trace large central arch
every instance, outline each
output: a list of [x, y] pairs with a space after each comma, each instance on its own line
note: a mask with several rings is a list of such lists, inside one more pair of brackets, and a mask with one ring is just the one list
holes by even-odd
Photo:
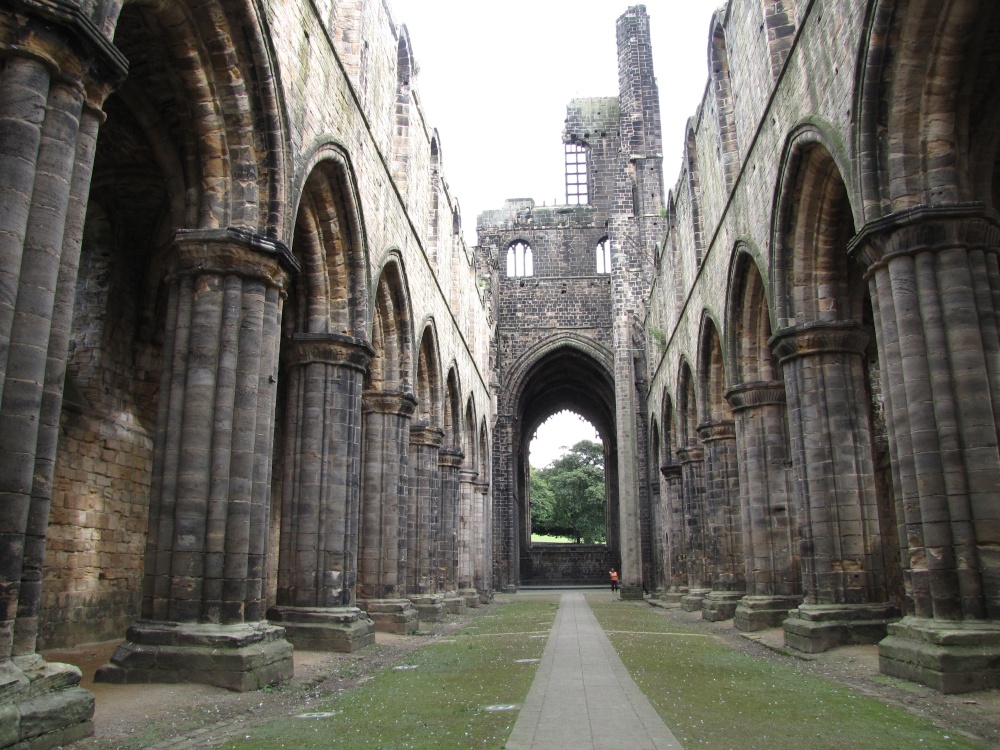
[[[607, 520], [607, 552], [600, 564], [618, 565], [618, 478], [614, 383], [611, 353], [600, 344], [575, 334], [562, 334], [543, 341], [524, 354], [511, 370], [511, 388], [507, 396], [511, 417], [510, 453], [498, 462], [508, 474], [511, 500], [509, 515], [499, 533], [507, 536], [509, 584], [516, 585], [540, 577], [532, 574], [529, 465], [529, 444], [537, 428], [552, 415], [563, 410], [573, 411], [591, 423], [599, 435], [604, 447]], [[594, 550], [582, 550], [578, 553], [594, 558]]]

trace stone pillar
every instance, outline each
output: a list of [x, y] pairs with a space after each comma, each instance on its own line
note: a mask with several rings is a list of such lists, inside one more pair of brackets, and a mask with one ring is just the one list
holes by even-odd
[[737, 607], [733, 623], [739, 631], [755, 631], [782, 625], [790, 610], [802, 603], [797, 538], [797, 517], [788, 485], [788, 459], [784, 385], [777, 381], [748, 383], [733, 388], [726, 394], [734, 412], [742, 515], [743, 548], [746, 570], [746, 594]]
[[405, 595], [407, 479], [410, 422], [417, 403], [410, 393], [367, 391], [363, 395], [364, 424], [363, 428], [361, 526], [359, 543], [358, 606], [367, 612], [378, 632], [413, 633], [418, 629], [417, 613]]
[[0, 24], [0, 280], [0, 497], [0, 681], [0, 746], [43, 747], [67, 744], [92, 734], [93, 695], [79, 687], [80, 671], [71, 665], [46, 662], [35, 652], [45, 547], [66, 360], [80, 250], [102, 102], [127, 73], [127, 61], [86, 18], [72, 16], [52, 2], [38, 0]]
[[481, 527], [481, 520], [477, 523], [476, 508], [479, 497], [476, 488], [477, 472], [469, 469], [461, 469], [458, 474], [459, 494], [459, 508], [457, 542], [458, 548], [458, 560], [457, 573], [458, 593], [464, 600], [467, 607], [478, 607], [480, 603], [479, 595], [475, 587], [475, 556], [477, 548], [475, 541], [475, 534]]
[[897, 609], [887, 602], [886, 569], [880, 546], [874, 470], [863, 357], [869, 336], [854, 322], [804, 324], [777, 332], [770, 341], [783, 368], [788, 408], [788, 419], [799, 523], [804, 602], [785, 619], [785, 644], [808, 654], [851, 643], [874, 643], [885, 636], [887, 623], [899, 617]]
[[493, 572], [494, 559], [493, 555], [494, 547], [493, 520], [494, 522], [492, 487], [489, 482], [476, 483], [476, 494], [474, 500], [473, 527], [473, 577], [474, 585], [479, 594], [481, 604], [491, 603], [494, 593]]
[[731, 619], [746, 590], [742, 541], [742, 528], [739, 495], [739, 476], [734, 423], [731, 419], [701, 424], [698, 429], [704, 447], [705, 463], [706, 540], [712, 589], [703, 602], [702, 613], [704, 619], [712, 621]]
[[167, 288], [166, 334], [156, 430], [141, 620], [134, 624], [108, 664], [98, 670], [95, 680], [115, 683], [202, 682], [236, 690], [251, 690], [289, 678], [292, 672], [292, 646], [284, 639], [284, 629], [266, 622], [264, 590], [273, 448], [276, 385], [283, 288], [296, 262], [284, 246], [237, 229], [177, 231], [165, 261]]
[[948, 693], [1000, 687], [1000, 537], [1000, 453], [997, 430], [1000, 415], [1000, 219], [978, 203], [937, 207], [917, 207], [871, 223], [851, 244], [867, 263], [883, 380], [884, 402], [900, 529], [906, 598], [906, 618], [889, 627], [889, 636], [878, 645], [882, 672], [923, 683]]
[[438, 591], [445, 595], [444, 604], [447, 611], [452, 614], [462, 614], [465, 610], [465, 600], [458, 595], [458, 552], [459, 473], [465, 454], [459, 450], [441, 448], [439, 455], [440, 489], [440, 504], [437, 553], [438, 567]]
[[420, 620], [431, 622], [439, 621], [444, 614], [443, 595], [437, 592], [437, 570], [438, 536], [441, 507], [441, 490], [439, 464], [439, 455], [443, 439], [443, 432], [440, 428], [424, 424], [413, 424], [410, 429], [410, 441], [409, 454], [411, 471], [408, 495], [406, 585], [407, 596], [416, 608]]
[[685, 555], [683, 562], [688, 591], [681, 599], [682, 608], [686, 611], [701, 611], [704, 599], [711, 590], [710, 566], [707, 551], [704, 451], [700, 445], [689, 445], [677, 451], [682, 473], [684, 541]]
[[267, 611], [268, 620], [285, 628], [287, 639], [298, 649], [350, 652], [374, 642], [374, 625], [362, 611], [351, 605], [356, 581], [360, 487], [362, 380], [373, 351], [368, 343], [342, 334], [294, 334], [286, 346], [287, 398], [278, 567], [276, 604]]
[[666, 551], [666, 592], [663, 596], [664, 601], [679, 603], [689, 590], [686, 563], [686, 527], [684, 509], [683, 484], [682, 477], [683, 471], [680, 463], [669, 463], [661, 466], [660, 471], [664, 478], [665, 500], [665, 515], [664, 520]]

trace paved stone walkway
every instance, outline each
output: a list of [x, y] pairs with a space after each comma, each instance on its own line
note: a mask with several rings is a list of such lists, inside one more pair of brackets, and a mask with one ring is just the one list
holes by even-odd
[[507, 750], [545, 749], [600, 750], [680, 750], [681, 746], [631, 678], [581, 593], [565, 593], [561, 597], [559, 609], [535, 678], [507, 743]]

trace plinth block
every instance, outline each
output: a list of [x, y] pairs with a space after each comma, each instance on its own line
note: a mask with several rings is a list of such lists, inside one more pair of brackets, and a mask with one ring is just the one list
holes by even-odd
[[687, 593], [680, 598], [681, 608], [685, 611], [691, 612], [702, 611], [703, 601], [710, 591], [709, 589], [690, 589]]
[[444, 619], [445, 609], [443, 602], [444, 597], [440, 594], [425, 594], [407, 597], [416, 609], [419, 620], [423, 622], [438, 622]]
[[953, 622], [912, 617], [906, 617], [902, 621], [888, 625], [888, 636], [878, 644], [880, 671], [884, 674], [924, 684], [946, 694], [1000, 688], [1000, 623], [993, 621], [975, 621]]
[[801, 597], [761, 596], [745, 596], [737, 606], [734, 615], [734, 625], [737, 630], [744, 632], [752, 632], [780, 626], [788, 618], [790, 610], [796, 608], [801, 602]]
[[74, 666], [55, 662], [47, 662], [35, 653], [0, 663], [0, 747], [13, 747], [26, 750], [46, 750], [63, 746], [93, 735], [94, 694], [79, 687], [82, 672]]
[[710, 621], [723, 621], [733, 618], [739, 602], [744, 596], [744, 592], [730, 591], [718, 591], [712, 590], [702, 602], [702, 619]]
[[806, 653], [820, 653], [841, 645], [876, 644], [885, 637], [888, 624], [899, 618], [899, 611], [895, 606], [884, 603], [863, 605], [811, 605], [803, 604], [791, 611], [784, 623], [784, 640], [787, 647]]
[[349, 653], [375, 643], [375, 625], [362, 610], [356, 607], [304, 607], [276, 606], [267, 611], [268, 620], [286, 630], [286, 638], [295, 649]]
[[464, 599], [466, 608], [476, 608], [480, 606], [480, 597], [479, 592], [474, 589], [460, 589], [457, 594]]
[[379, 632], [402, 634], [412, 634], [417, 632], [419, 623], [417, 611], [408, 599], [370, 599], [368, 600], [358, 600], [358, 607], [365, 611], [374, 624], [375, 630]]
[[240, 692], [251, 691], [289, 679], [293, 674], [292, 645], [285, 638], [285, 629], [265, 622], [229, 625], [140, 621], [129, 628], [125, 641], [115, 650], [110, 663], [97, 669], [94, 681], [121, 684], [170, 683], [188, 682], [208, 684]]
[[445, 609], [448, 614], [459, 615], [464, 614], [466, 610], [466, 603], [465, 598], [457, 595], [451, 597], [446, 597], [442, 603]]

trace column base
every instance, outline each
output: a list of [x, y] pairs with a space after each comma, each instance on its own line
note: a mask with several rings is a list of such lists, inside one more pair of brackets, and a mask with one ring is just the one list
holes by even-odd
[[3, 662], [0, 666], [0, 747], [15, 747], [19, 750], [47, 750], [68, 744], [93, 735], [94, 695], [79, 686], [82, 672], [74, 666], [55, 662], [47, 662], [36, 653]]
[[787, 647], [806, 653], [820, 653], [841, 645], [875, 644], [885, 637], [887, 625], [900, 617], [896, 606], [884, 603], [862, 605], [822, 605], [802, 604], [790, 611], [784, 623], [784, 640]]
[[745, 595], [744, 592], [732, 591], [718, 591], [714, 590], [709, 592], [702, 603], [702, 619], [715, 622], [727, 620], [733, 618], [738, 605]]
[[443, 603], [445, 610], [448, 614], [459, 615], [464, 614], [466, 609], [466, 604], [464, 596], [460, 596], [457, 592], [448, 591], [444, 596]]
[[902, 621], [888, 625], [888, 636], [878, 644], [880, 673], [924, 684], [946, 694], [1000, 688], [1000, 624], [995, 621], [975, 621], [953, 622], [906, 616]]
[[620, 600], [643, 600], [644, 596], [644, 592], [642, 586], [636, 585], [622, 585], [620, 588]]
[[362, 599], [357, 602], [360, 609], [364, 610], [372, 621], [377, 632], [413, 635], [418, 629], [418, 613], [408, 599]]
[[110, 662], [97, 670], [94, 681], [119, 684], [169, 683], [190, 682], [208, 684], [243, 693], [290, 679], [293, 672], [292, 646], [285, 638], [285, 629], [265, 622], [229, 625], [140, 621], [129, 628], [125, 640], [115, 651]]
[[481, 604], [489, 604], [493, 601], [494, 593], [494, 589], [477, 589], [479, 595], [479, 599]]
[[734, 615], [734, 625], [737, 630], [744, 632], [752, 632], [780, 626], [789, 617], [789, 611], [795, 608], [801, 604], [801, 597], [761, 596], [748, 596], [743, 598], [736, 608]]
[[705, 597], [710, 593], [710, 589], [700, 588], [693, 588], [680, 598], [681, 608], [685, 611], [690, 612], [701, 611]]
[[443, 604], [443, 595], [439, 594], [422, 594], [408, 597], [410, 601], [417, 611], [419, 620], [423, 622], [438, 622], [444, 619], [445, 608]]
[[663, 602], [668, 603], [679, 604], [684, 596], [687, 595], [688, 591], [687, 587], [670, 587], [660, 598]]
[[458, 591], [458, 595], [464, 599], [466, 608], [477, 608], [481, 605], [479, 592], [471, 588], [465, 588]]
[[375, 642], [375, 626], [366, 613], [355, 607], [308, 607], [274, 606], [267, 610], [268, 621], [285, 629], [287, 639], [295, 649], [351, 653]]

